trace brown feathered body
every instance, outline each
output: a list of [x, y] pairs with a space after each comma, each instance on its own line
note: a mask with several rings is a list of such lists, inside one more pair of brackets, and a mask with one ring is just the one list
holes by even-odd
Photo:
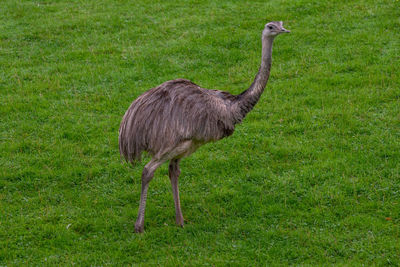
[[278, 34], [288, 31], [282, 27], [282, 22], [270, 22], [265, 25], [262, 36], [262, 56], [259, 71], [250, 87], [239, 95], [232, 95], [227, 92], [204, 89], [188, 80], [178, 79], [166, 82], [144, 93], [135, 100], [130, 106], [123, 117], [119, 131], [119, 144], [120, 154], [129, 162], [133, 163], [140, 160], [143, 151], [147, 151], [153, 158], [144, 167], [142, 174], [142, 188], [138, 216], [135, 225], [135, 232], [143, 232], [145, 208], [149, 182], [153, 178], [155, 170], [164, 162], [169, 161], [169, 176], [171, 181], [176, 213], [176, 224], [183, 226], [183, 218], [180, 206], [178, 183], [178, 178], [180, 173], [179, 164], [181, 158], [192, 153], [200, 146], [206, 143], [219, 140], [232, 134], [235, 124], [239, 123], [254, 106], [263, 92], [268, 80], [271, 65], [272, 45], [274, 39]]
[[175, 79], [177, 80], [168, 81], [156, 87], [151, 89], [140, 96], [134, 101], [126, 112], [120, 125], [119, 146], [121, 154], [126, 160], [132, 163], [139, 160], [143, 151], [149, 152], [152, 156], [160, 157], [184, 141], [190, 140], [199, 145], [213, 141], [219, 140], [232, 134], [234, 130], [234, 125], [242, 119], [233, 109], [237, 97], [222, 91], [204, 89], [188, 80], [182, 79]]

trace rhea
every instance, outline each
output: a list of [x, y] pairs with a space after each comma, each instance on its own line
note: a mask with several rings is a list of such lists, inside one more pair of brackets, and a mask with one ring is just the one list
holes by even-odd
[[120, 154], [129, 162], [133, 164], [141, 159], [141, 154], [144, 150], [151, 156], [151, 160], [144, 167], [141, 178], [141, 194], [138, 215], [135, 225], [135, 232], [143, 232], [146, 201], [149, 183], [152, 179], [157, 168], [165, 162], [169, 160], [169, 177], [171, 181], [177, 224], [183, 227], [184, 221], [180, 204], [178, 185], [178, 178], [180, 174], [179, 162], [182, 158], [190, 155], [200, 146], [230, 136], [234, 131], [235, 125], [241, 122], [258, 101], [265, 88], [270, 74], [272, 49], [274, 39], [278, 34], [291, 32], [282, 27], [284, 23], [275, 21], [266, 24], [262, 33], [262, 56], [259, 70], [253, 82], [248, 89], [236, 96], [224, 91], [205, 89], [186, 79], [178, 79], [165, 82], [158, 86], [147, 91], [133, 101], [123, 117], [119, 130], [119, 146]]

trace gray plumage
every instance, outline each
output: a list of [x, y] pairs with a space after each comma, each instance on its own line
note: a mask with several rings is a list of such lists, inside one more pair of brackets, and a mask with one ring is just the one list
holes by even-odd
[[140, 160], [141, 152], [145, 151], [149, 152], [152, 156], [160, 157], [174, 147], [183, 141], [188, 140], [204, 143], [215, 141], [232, 134], [235, 122], [229, 110], [230, 106], [230, 100], [224, 99], [224, 93], [217, 91], [204, 89], [193, 83], [187, 80], [181, 79], [168, 81], [144, 93], [133, 102], [122, 120], [120, 131], [120, 149], [121, 153], [128, 161], [133, 163], [136, 160]]
[[145, 206], [149, 181], [153, 178], [154, 172], [163, 162], [170, 160], [169, 172], [173, 191], [176, 213], [176, 223], [183, 226], [183, 218], [180, 207], [178, 186], [179, 166], [180, 159], [191, 154], [200, 146], [206, 143], [219, 140], [232, 134], [236, 123], [241, 122], [248, 112], [252, 109], [259, 99], [268, 80], [271, 64], [272, 44], [275, 37], [282, 32], [290, 32], [282, 27], [282, 22], [271, 22], [266, 24], [262, 36], [262, 58], [260, 68], [252, 85], [241, 94], [235, 95], [218, 90], [210, 90], [202, 88], [189, 80], [179, 79], [168, 81], [146, 92], [137, 98], [130, 106], [123, 117], [119, 131], [119, 146], [120, 154], [129, 162], [133, 164], [141, 159], [142, 152], [146, 151], [152, 156], [152, 160], [145, 166], [142, 175], [142, 190], [138, 218], [135, 225], [135, 232], [143, 232]]

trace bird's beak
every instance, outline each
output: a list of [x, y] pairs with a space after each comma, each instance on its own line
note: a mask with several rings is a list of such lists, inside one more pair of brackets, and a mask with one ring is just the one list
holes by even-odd
[[281, 30], [282, 33], [290, 33], [290, 31], [282, 27]]

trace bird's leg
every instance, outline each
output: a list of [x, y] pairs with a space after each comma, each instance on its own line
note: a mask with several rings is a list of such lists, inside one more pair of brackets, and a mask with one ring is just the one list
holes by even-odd
[[173, 159], [170, 161], [169, 170], [169, 175], [171, 182], [173, 195], [175, 206], [176, 218], [176, 222], [179, 226], [183, 227], [184, 221], [181, 210], [180, 203], [179, 195], [178, 182], [178, 178], [180, 174], [179, 163], [180, 159]]
[[141, 195], [139, 208], [138, 215], [135, 225], [135, 232], [139, 233], [143, 232], [144, 228], [144, 219], [147, 194], [149, 183], [152, 179], [154, 175], [155, 170], [163, 163], [163, 161], [157, 160], [152, 159], [144, 168], [142, 174], [142, 178]]

